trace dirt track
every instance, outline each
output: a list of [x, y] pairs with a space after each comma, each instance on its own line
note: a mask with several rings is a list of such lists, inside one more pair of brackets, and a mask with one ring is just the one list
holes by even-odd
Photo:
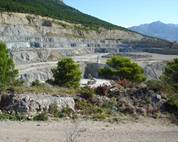
[[[146, 120], [139, 122], [131, 122], [119, 124], [112, 124], [101, 122], [83, 121], [75, 123], [71, 123], [70, 121], [62, 121], [56, 122], [0, 122], [0, 142], [69, 142], [65, 140], [71, 136], [77, 136], [76, 141], [68, 141], [71, 142], [178, 142], [178, 126], [171, 124], [166, 124], [165, 122], [161, 122], [156, 120]], [[74, 131], [74, 135], [72, 135], [73, 133]]]

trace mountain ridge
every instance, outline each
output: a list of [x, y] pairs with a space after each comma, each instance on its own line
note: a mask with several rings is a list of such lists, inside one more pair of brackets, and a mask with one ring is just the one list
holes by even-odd
[[173, 42], [174, 41], [178, 41], [178, 24], [173, 24], [169, 23], [167, 24], [160, 21], [156, 21], [151, 23], [146, 24], [142, 24], [137, 26], [130, 27], [129, 29], [142, 34], [155, 37], [171, 41]]

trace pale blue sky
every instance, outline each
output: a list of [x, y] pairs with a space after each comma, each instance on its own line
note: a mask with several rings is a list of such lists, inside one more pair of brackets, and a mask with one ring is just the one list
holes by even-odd
[[92, 15], [99, 18], [121, 26], [127, 27], [140, 24], [153, 22], [154, 21], [161, 21], [167, 23], [173, 23], [178, 24], [178, 0], [64, 0], [66, 4], [67, 4], [81, 11], [90, 15]]

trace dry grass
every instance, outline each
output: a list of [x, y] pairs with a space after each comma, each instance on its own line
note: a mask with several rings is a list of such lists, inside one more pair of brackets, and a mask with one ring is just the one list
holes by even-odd
[[78, 94], [79, 90], [77, 89], [69, 88], [57, 87], [53, 87], [42, 85], [38, 86], [34, 86], [30, 87], [20, 86], [13, 87], [13, 88], [15, 91], [15, 93], [20, 94], [27, 93], [42, 94], [56, 95], [65, 96], [74, 95]]

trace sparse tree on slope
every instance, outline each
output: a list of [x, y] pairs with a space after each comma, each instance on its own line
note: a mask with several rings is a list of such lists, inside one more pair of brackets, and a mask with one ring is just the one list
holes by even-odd
[[10, 57], [8, 51], [8, 49], [7, 49], [5, 44], [4, 43], [0, 43], [0, 87], [1, 89], [13, 84], [15, 82], [16, 78], [18, 75], [18, 70], [15, 69], [15, 66], [12, 59]]
[[136, 82], [140, 82], [145, 81], [146, 78], [144, 74], [144, 70], [137, 64], [133, 62], [129, 59], [125, 57], [119, 56], [113, 56], [111, 59], [107, 60], [107, 67], [104, 68], [99, 71], [100, 76], [104, 78], [117, 80], [121, 80], [126, 79], [130, 81]]
[[73, 88], [79, 87], [81, 78], [81, 73], [79, 65], [74, 62], [71, 58], [66, 58], [62, 59], [62, 60], [58, 62], [57, 68], [53, 69], [52, 71], [54, 80], [54, 84], [60, 86], [71, 87], [75, 87]]

